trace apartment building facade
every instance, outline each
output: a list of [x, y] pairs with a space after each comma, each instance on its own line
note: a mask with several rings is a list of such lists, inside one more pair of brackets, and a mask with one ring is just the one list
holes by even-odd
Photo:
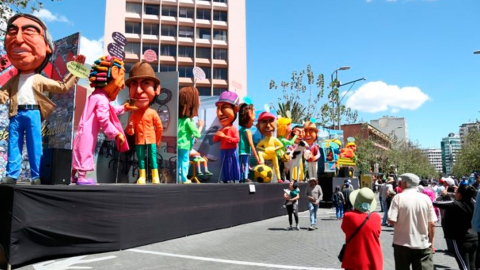
[[246, 50], [246, 33], [245, 0], [106, 0], [105, 30], [105, 54], [109, 43], [114, 42], [111, 36], [113, 32], [123, 33], [127, 39], [127, 43], [125, 47], [125, 60], [127, 72], [135, 62], [142, 60], [144, 52], [149, 49], [155, 51], [158, 59], [150, 63], [156, 72], [179, 71], [179, 87], [194, 85], [193, 67], [201, 67], [207, 77], [203, 80], [197, 80], [196, 85], [201, 95], [206, 96], [218, 95], [225, 90], [235, 91], [241, 96], [245, 96], [247, 91]]
[[434, 166], [436, 171], [440, 173], [442, 172], [442, 150], [437, 148], [426, 148], [428, 149], [423, 149], [423, 152], [428, 159], [431, 165]]
[[447, 137], [443, 138], [441, 143], [442, 159], [442, 170], [445, 175], [450, 175], [452, 171], [453, 165], [455, 164], [456, 158], [457, 153], [461, 150], [461, 145], [460, 136], [454, 133], [450, 133]]

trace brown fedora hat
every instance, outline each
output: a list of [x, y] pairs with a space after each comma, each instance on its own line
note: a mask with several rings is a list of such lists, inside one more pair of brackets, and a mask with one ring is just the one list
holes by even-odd
[[132, 80], [139, 79], [150, 79], [156, 83], [156, 84], [160, 84], [160, 79], [156, 78], [155, 73], [152, 67], [149, 63], [141, 61], [136, 63], [132, 66], [132, 67], [129, 73], [129, 77], [126, 81], [125, 83], [128, 87]]

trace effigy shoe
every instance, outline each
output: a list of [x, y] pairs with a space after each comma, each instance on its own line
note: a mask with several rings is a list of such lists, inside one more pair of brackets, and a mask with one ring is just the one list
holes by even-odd
[[16, 179], [13, 178], [8, 176], [6, 176], [2, 178], [0, 182], [0, 186], [2, 184], [10, 184], [15, 185], [16, 183]]
[[41, 180], [38, 178], [34, 179], [31, 180], [31, 185], [41, 185]]
[[91, 178], [78, 178], [76, 184], [79, 185], [96, 185], [95, 180]]

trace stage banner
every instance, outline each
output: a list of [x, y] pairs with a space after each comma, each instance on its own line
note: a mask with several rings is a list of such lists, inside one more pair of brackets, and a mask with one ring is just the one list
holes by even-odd
[[[150, 108], [156, 110], [162, 122], [163, 128], [162, 140], [160, 146], [157, 150], [157, 161], [160, 178], [161, 183], [176, 183], [177, 153], [178, 102], [178, 95], [179, 85], [178, 72], [163, 72], [155, 74], [161, 80], [161, 93], [154, 101]], [[119, 154], [115, 146], [113, 141], [106, 140], [103, 136], [97, 143], [97, 149], [99, 149], [96, 165], [96, 171], [95, 175], [86, 174], [89, 178], [95, 178], [98, 183], [135, 183], [138, 177], [138, 162], [135, 153], [135, 148], [134, 137], [126, 135], [129, 143], [130, 150], [124, 153]], [[124, 90], [120, 92], [114, 105], [121, 105], [128, 101], [129, 97], [129, 90], [126, 85]], [[119, 117], [123, 127], [127, 126], [130, 113], [127, 113]], [[151, 180], [151, 169], [147, 170], [148, 179]], [[151, 162], [147, 158], [147, 169]], [[128, 76], [124, 79], [127, 80]]]
[[[66, 94], [55, 94], [45, 93], [57, 106], [51, 117], [42, 123], [42, 136], [43, 148], [57, 148], [72, 149], [73, 130], [74, 106], [75, 86]], [[78, 42], [80, 38], [80, 33], [76, 33], [67, 37], [55, 41], [55, 48], [50, 61], [42, 72], [42, 75], [57, 80], [63, 79], [67, 72], [66, 63], [72, 60], [74, 56], [78, 53]], [[6, 170], [8, 143], [8, 126], [9, 122], [8, 115], [8, 106], [3, 103], [0, 107], [0, 177], [5, 176]], [[0, 40], [0, 57], [4, 58], [6, 64], [0, 67], [0, 86], [5, 84], [10, 78], [16, 75], [18, 71], [9, 62], [3, 47], [3, 37]], [[22, 154], [22, 172], [19, 178], [30, 178], [30, 168], [25, 144]]]

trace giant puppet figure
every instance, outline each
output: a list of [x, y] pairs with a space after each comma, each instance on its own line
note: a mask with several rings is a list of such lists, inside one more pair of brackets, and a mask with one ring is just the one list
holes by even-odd
[[250, 164], [249, 166], [250, 157], [252, 152], [258, 164], [264, 164], [260, 160], [255, 148], [251, 131], [251, 128], [255, 119], [255, 110], [253, 104], [249, 98], [245, 97], [244, 102], [240, 106], [239, 112], [240, 138], [239, 150], [240, 152], [240, 171], [241, 175], [240, 182], [249, 182], [248, 176], [249, 170]]
[[[16, 14], [7, 21], [7, 30], [4, 43], [8, 58], [18, 71], [18, 75], [14, 76], [1, 88], [0, 97], [0, 103], [5, 104], [9, 99], [9, 117], [10, 123], [8, 128], [9, 134], [8, 160], [5, 177], [1, 180], [0, 184], [15, 184], [20, 175], [21, 169], [23, 142], [25, 136], [31, 172], [31, 184], [40, 184], [40, 162], [42, 150], [41, 122], [49, 117], [55, 108], [55, 104], [43, 94], [44, 90], [54, 93], [67, 93], [76, 83], [78, 79], [71, 74], [67, 74], [63, 81], [56, 81], [43, 77], [40, 73], [47, 64], [54, 49], [52, 39], [44, 23], [37, 17], [27, 14]], [[74, 60], [83, 64], [85, 60], [84, 55], [78, 55]]]
[[120, 90], [124, 88], [124, 81], [125, 71], [123, 61], [111, 56], [104, 56], [95, 61], [90, 72], [89, 80], [91, 81], [91, 86], [95, 88], [94, 92], [88, 98], [82, 113], [74, 140], [73, 148], [72, 167], [72, 183], [79, 185], [91, 185], [96, 184], [94, 180], [85, 178], [86, 172], [94, 170], [94, 153], [98, 135], [101, 128], [108, 139], [116, 139], [116, 144], [119, 151], [122, 152], [129, 150], [121, 124], [117, 117], [117, 114], [122, 114], [126, 111], [134, 109], [127, 103], [122, 106], [113, 106], [109, 103], [115, 100]]
[[129, 78], [125, 83], [129, 88], [129, 97], [135, 101], [136, 110], [131, 113], [126, 131], [130, 135], [135, 135], [135, 149], [139, 166], [139, 177], [136, 184], [146, 184], [145, 150], [147, 151], [151, 166], [152, 184], [160, 184], [158, 171], [157, 156], [157, 148], [159, 148], [163, 131], [162, 123], [157, 111], [150, 108], [150, 106], [154, 100], [161, 92], [160, 80], [156, 78], [155, 73], [151, 65], [146, 62], [137, 62], [132, 67], [129, 73]]
[[237, 116], [239, 102], [239, 98], [236, 93], [228, 91], [223, 91], [219, 97], [219, 99], [216, 103], [217, 109], [217, 117], [222, 127], [213, 137], [213, 142], [220, 142], [221, 164], [221, 175], [223, 183], [232, 182], [236, 182], [240, 180], [240, 174], [238, 160], [237, 146], [240, 141], [239, 132], [237, 128], [233, 124]]
[[318, 129], [316, 127], [315, 123], [311, 122], [312, 121], [308, 121], [304, 123], [305, 139], [309, 146], [309, 153], [305, 155], [308, 166], [308, 170], [309, 178], [317, 178], [318, 160], [320, 157], [320, 151], [319, 147], [316, 142], [317, 138]]
[[198, 121], [198, 129], [192, 118], [198, 115], [198, 111], [200, 104], [199, 91], [194, 87], [183, 87], [179, 92], [178, 137], [178, 161], [177, 168], [179, 177], [177, 183], [188, 184], [192, 183], [187, 178], [190, 163], [189, 161], [189, 157], [193, 144], [193, 138], [201, 138], [201, 132], [204, 126], [204, 122], [201, 120]]
[[282, 175], [282, 180], [286, 180], [285, 168], [288, 168], [287, 164], [291, 158], [287, 153], [287, 148], [295, 143], [297, 136], [295, 135], [291, 139], [292, 128], [291, 124], [292, 120], [289, 116], [285, 117], [279, 117], [277, 120], [277, 137], [284, 147], [278, 151], [278, 156], [281, 162], [280, 165], [280, 171]]
[[257, 128], [262, 135], [265, 136], [257, 145], [257, 148], [260, 161], [263, 163], [265, 159], [272, 160], [276, 177], [278, 182], [282, 183], [281, 177], [279, 169], [279, 164], [277, 155], [277, 151], [283, 148], [283, 144], [274, 136], [275, 130], [275, 123], [276, 117], [269, 112], [262, 112], [259, 116], [257, 123]]

